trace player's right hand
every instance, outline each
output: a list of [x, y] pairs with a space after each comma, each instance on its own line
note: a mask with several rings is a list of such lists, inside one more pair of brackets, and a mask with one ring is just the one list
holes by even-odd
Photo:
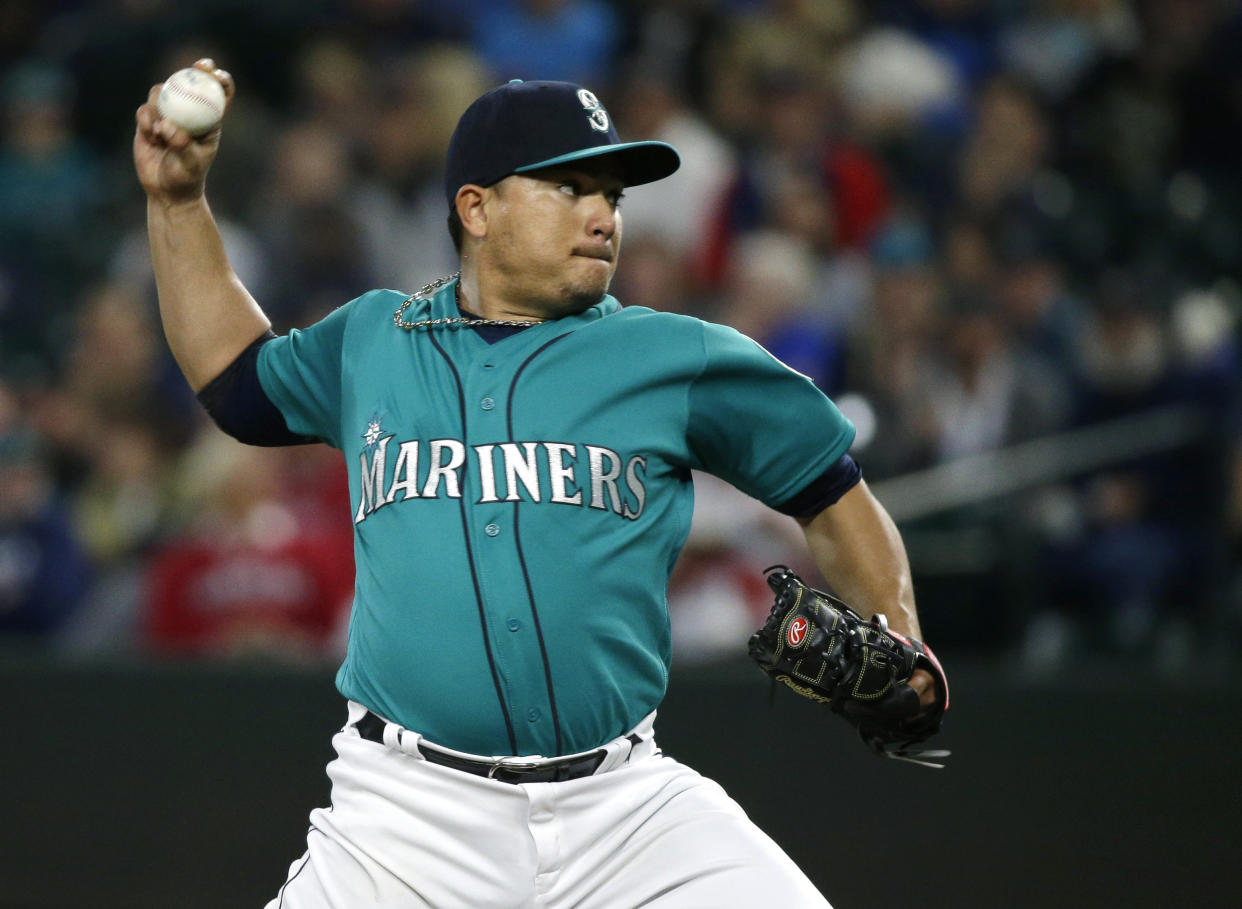
[[[133, 146], [134, 161], [139, 181], [151, 200], [164, 203], [191, 201], [203, 195], [206, 176], [218, 149], [221, 129], [219, 125], [197, 139], [160, 116], [156, 103], [163, 83], [152, 86], [146, 102], [136, 110], [136, 129]], [[229, 73], [216, 67], [212, 59], [206, 58], [195, 62], [194, 67], [206, 71], [222, 83], [226, 98], [226, 114], [235, 93], [234, 81]]]

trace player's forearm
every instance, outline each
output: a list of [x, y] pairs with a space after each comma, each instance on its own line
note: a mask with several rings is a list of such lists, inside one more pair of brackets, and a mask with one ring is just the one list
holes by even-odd
[[841, 598], [866, 617], [879, 613], [885, 614], [892, 630], [921, 639], [910, 568], [905, 548], [895, 523], [861, 480], [836, 503], [808, 521], [801, 522], [810, 549], [820, 570]]
[[193, 201], [171, 204], [148, 200], [148, 230], [162, 322], [170, 348], [189, 384], [197, 392], [221, 372], [252, 342], [271, 326], [269, 321], [231, 268], [218, 230], [204, 197]]

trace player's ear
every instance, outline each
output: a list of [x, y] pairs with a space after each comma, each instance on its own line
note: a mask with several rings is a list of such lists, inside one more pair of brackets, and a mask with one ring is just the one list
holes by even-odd
[[487, 202], [491, 194], [488, 189], [472, 184], [466, 184], [459, 189], [455, 199], [456, 210], [462, 225], [464, 233], [477, 239], [486, 237], [488, 222]]

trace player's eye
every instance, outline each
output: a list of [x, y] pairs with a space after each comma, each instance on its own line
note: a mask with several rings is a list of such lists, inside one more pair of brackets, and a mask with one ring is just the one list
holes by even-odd
[[[566, 180], [558, 183], [558, 190], [575, 198], [593, 194], [596, 190], [586, 190], [578, 181]], [[603, 193], [604, 197], [611, 207], [615, 208], [619, 207], [626, 194], [621, 190], [614, 190]]]

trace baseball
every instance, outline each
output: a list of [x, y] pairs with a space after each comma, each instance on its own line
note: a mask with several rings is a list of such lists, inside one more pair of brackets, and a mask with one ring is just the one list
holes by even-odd
[[174, 73], [164, 82], [157, 101], [159, 114], [194, 136], [200, 136], [210, 131], [219, 123], [224, 113], [226, 102], [225, 91], [220, 82], [210, 74], [195, 68], [185, 68]]

